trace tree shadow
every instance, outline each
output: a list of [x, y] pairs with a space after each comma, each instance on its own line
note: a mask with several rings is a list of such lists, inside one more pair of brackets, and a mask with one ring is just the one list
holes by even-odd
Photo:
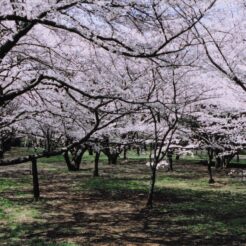
[[186, 245], [243, 245], [246, 241], [245, 223], [246, 213], [245, 207], [246, 195], [226, 192], [212, 191], [201, 191], [171, 188], [158, 189], [154, 197], [155, 206], [152, 210], [144, 209], [147, 196], [147, 186], [144, 179], [138, 177], [134, 178], [126, 176], [112, 179], [107, 177], [99, 178], [97, 183], [94, 178], [89, 178], [82, 172], [70, 174], [48, 175], [44, 172], [40, 177], [42, 197], [38, 202], [32, 203], [31, 197], [26, 195], [32, 192], [26, 188], [24, 196], [14, 196], [4, 192], [3, 196], [21, 206], [28, 205], [39, 212], [32, 222], [23, 222], [11, 227], [1, 225], [0, 238], [0, 245], [45, 245], [52, 243], [73, 242], [79, 245]]

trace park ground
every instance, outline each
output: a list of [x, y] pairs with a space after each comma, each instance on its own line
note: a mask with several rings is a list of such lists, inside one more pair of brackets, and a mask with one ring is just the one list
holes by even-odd
[[100, 164], [100, 177], [92, 178], [93, 168], [92, 157], [86, 156], [79, 172], [68, 172], [62, 157], [39, 160], [38, 165], [40, 181], [41, 200], [34, 202], [32, 196], [32, 177], [30, 173], [30, 164], [5, 167], [0, 168], [0, 245], [32, 245], [39, 246], [44, 245], [55, 246], [98, 245], [208, 245], [246, 245], [246, 180], [240, 177], [230, 177], [223, 171], [215, 173], [216, 184], [208, 184], [206, 166], [196, 164], [194, 160], [181, 160], [175, 163], [173, 172], [158, 171], [158, 178], [154, 200], [154, 208], [150, 210], [145, 209], [149, 180], [149, 169], [145, 164], [144, 157], [131, 155], [129, 160], [120, 160], [118, 165], [108, 165], [103, 157]]

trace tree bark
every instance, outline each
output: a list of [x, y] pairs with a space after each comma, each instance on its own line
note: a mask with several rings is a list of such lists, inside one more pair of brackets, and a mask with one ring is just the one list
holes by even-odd
[[98, 177], [99, 176], [99, 172], [98, 163], [99, 165], [100, 152], [96, 152], [95, 157], [94, 167], [94, 171], [93, 175], [94, 177]]
[[237, 152], [237, 157], [236, 161], [239, 162], [240, 162], [239, 152], [238, 154]]
[[140, 147], [137, 147], [137, 155], [140, 156]]
[[72, 162], [70, 159], [68, 151], [67, 150], [64, 154], [64, 158], [67, 165], [69, 171], [78, 171], [80, 170], [80, 166], [83, 155], [85, 153], [86, 149], [87, 148], [78, 148], [78, 149], [72, 152]]
[[214, 151], [210, 150], [208, 152], [209, 161], [208, 159], [208, 167], [209, 181], [208, 181], [210, 184], [215, 182], [213, 178], [211, 164], [212, 166], [213, 152]]
[[108, 159], [108, 164], [111, 165], [111, 164], [116, 165], [117, 163], [118, 158], [119, 154], [120, 153], [104, 153], [107, 155]]
[[3, 159], [4, 157], [4, 153], [1, 149], [0, 151], [0, 159]]
[[216, 158], [215, 168], [217, 169], [221, 168], [221, 158], [219, 157]]
[[93, 155], [93, 151], [92, 147], [89, 147], [88, 149], [89, 155]]
[[117, 153], [115, 153], [111, 155], [111, 163], [114, 165], [118, 164], [117, 163], [119, 154]]
[[76, 151], [74, 159], [74, 164], [75, 168], [77, 171], [80, 170], [80, 166], [82, 159], [83, 156], [86, 150], [86, 148], [82, 148], [84, 149], [78, 149], [80, 150]]
[[156, 167], [154, 167], [156, 166], [152, 167], [151, 171], [152, 171], [150, 182], [150, 184], [148, 198], [146, 205], [146, 208], [152, 208], [153, 206], [153, 197], [155, 184], [156, 178]]
[[64, 158], [68, 168], [68, 171], [76, 171], [76, 170], [75, 166], [73, 166], [70, 160], [69, 156], [68, 151], [65, 151], [64, 156]]
[[32, 161], [32, 168], [33, 184], [33, 190], [34, 200], [37, 201], [38, 201], [40, 196], [39, 183], [38, 177], [37, 162], [36, 158], [33, 158]]
[[127, 147], [124, 147], [123, 154], [123, 159], [126, 160], [127, 158]]
[[170, 171], [173, 171], [173, 161], [171, 156], [169, 159], [168, 157], [169, 163], [169, 167]]

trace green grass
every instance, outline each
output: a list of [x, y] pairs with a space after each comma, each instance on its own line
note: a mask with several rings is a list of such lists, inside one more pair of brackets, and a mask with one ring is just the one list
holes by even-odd
[[0, 192], [11, 189], [15, 189], [16, 187], [19, 183], [18, 181], [7, 178], [1, 178], [0, 181]]
[[[144, 165], [146, 156], [139, 156], [133, 151], [129, 151], [129, 162], [127, 163], [121, 159], [119, 165], [113, 166], [105, 165], [107, 159], [103, 154], [100, 163], [100, 177], [94, 178], [90, 175], [93, 173], [93, 157], [86, 153], [84, 157], [85, 162], [80, 172], [68, 172], [62, 156], [43, 158], [38, 161], [40, 173], [40, 182], [42, 199], [38, 202], [32, 203], [32, 176], [16, 165], [16, 172], [11, 171], [7, 176], [0, 179], [0, 245], [6, 242], [10, 245], [70, 246], [81, 245], [75, 243], [77, 234], [89, 240], [94, 236], [97, 240], [104, 237], [105, 232], [100, 228], [105, 225], [109, 231], [121, 223], [123, 212], [123, 220], [131, 221], [135, 229], [129, 232], [128, 238], [136, 237], [140, 240], [138, 235], [143, 233], [154, 240], [155, 236], [164, 239], [176, 235], [190, 235], [190, 240], [199, 238], [204, 241], [199, 245], [224, 245], [213, 240], [228, 240], [223, 244], [240, 245], [239, 242], [246, 242], [246, 212], [245, 208], [246, 200], [246, 182], [231, 178], [220, 173], [215, 174], [216, 184], [209, 185], [205, 167], [198, 165], [188, 165], [192, 160], [196, 163], [197, 159], [185, 159], [185, 166], [182, 159], [174, 164], [174, 172], [166, 172], [159, 170], [157, 175], [156, 190], [154, 197], [154, 210], [144, 215], [140, 212], [146, 201], [149, 185], [149, 169]], [[101, 209], [116, 207], [124, 203], [123, 211], [111, 212], [108, 215], [105, 211], [100, 214]], [[123, 239], [128, 233], [126, 227], [125, 231], [107, 232], [110, 236]], [[46, 232], [58, 233], [52, 239]], [[133, 211], [124, 211], [132, 206], [135, 206]], [[142, 228], [147, 219], [148, 225], [147, 229]], [[103, 203], [105, 207], [97, 207], [97, 203]], [[102, 219], [97, 224], [97, 220], [101, 215]], [[169, 234], [164, 236], [163, 232]], [[15, 175], [11, 176], [11, 172]]]
[[87, 181], [81, 185], [81, 188], [91, 190], [103, 190], [107, 191], [124, 190], [132, 190], [143, 191], [147, 191], [148, 187], [148, 182], [145, 182], [137, 180], [129, 180], [114, 178], [111, 179], [98, 177], [96, 178], [92, 178]]
[[217, 235], [232, 235], [240, 237], [246, 241], [246, 233], [245, 226], [246, 220], [245, 205], [246, 195], [236, 194], [232, 194], [229, 192], [218, 192], [210, 191], [202, 192], [191, 190], [182, 190], [182, 195], [179, 190], [168, 190], [166, 194], [169, 192], [172, 196], [176, 195], [176, 198], [180, 200], [181, 202], [168, 205], [162, 208], [165, 211], [176, 216], [171, 216], [171, 221], [186, 227], [191, 234], [199, 235], [203, 235], [210, 238]]

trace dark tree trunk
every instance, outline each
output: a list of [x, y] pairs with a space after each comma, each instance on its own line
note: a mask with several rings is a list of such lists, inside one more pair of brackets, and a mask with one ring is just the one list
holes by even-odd
[[221, 168], [221, 159], [222, 158], [218, 157], [216, 159], [215, 166], [216, 170], [217, 169]]
[[64, 154], [64, 158], [67, 165], [69, 171], [77, 171], [74, 165], [73, 166], [70, 160], [70, 158], [67, 150]]
[[179, 160], [180, 159], [180, 155], [177, 154], [176, 156], [176, 160]]
[[147, 150], [147, 146], [145, 142], [143, 145], [143, 148], [146, 152]]
[[75, 153], [74, 160], [73, 158], [75, 168], [77, 171], [80, 170], [80, 166], [82, 159], [83, 156], [86, 150], [86, 148], [82, 149], [78, 149]]
[[173, 171], [173, 151], [169, 150], [167, 152], [168, 163], [169, 165], [169, 171]]
[[94, 166], [94, 171], [93, 175], [94, 177], [98, 177], [99, 176], [99, 172], [98, 163], [99, 165], [100, 152], [96, 152]]
[[209, 161], [208, 163], [208, 167], [209, 179], [209, 183], [214, 183], [215, 182], [212, 175], [211, 163]]
[[140, 156], [140, 147], [137, 147], [137, 155]]
[[88, 148], [89, 155], [93, 155], [93, 150], [91, 146]]
[[118, 158], [119, 154], [118, 153], [114, 153], [112, 154], [108, 154], [108, 164], [111, 164], [116, 165], [117, 163]]
[[128, 148], [126, 147], [124, 147], [123, 154], [123, 159], [126, 160], [127, 158], [127, 152]]
[[227, 155], [226, 162], [226, 168], [227, 168], [232, 160], [235, 156], [237, 154], [232, 154], [228, 156]]
[[221, 162], [222, 168], [225, 168], [226, 165], [226, 161], [224, 156], [221, 157]]
[[237, 155], [236, 161], [239, 162], [240, 162], [240, 160], [239, 153], [235, 154]]
[[111, 154], [111, 163], [114, 165], [118, 164], [117, 163], [119, 154], [118, 153], [115, 153]]
[[172, 171], [173, 171], [173, 160], [171, 156], [169, 159], [168, 157], [169, 163], [169, 170]]
[[33, 190], [34, 200], [37, 201], [39, 199], [40, 195], [39, 185], [38, 174], [37, 165], [37, 161], [34, 157], [32, 160], [32, 168], [33, 184]]
[[76, 151], [71, 152], [72, 156], [72, 162], [70, 159], [68, 151], [67, 150], [64, 154], [64, 158], [67, 165], [69, 171], [78, 171], [80, 170], [80, 166], [82, 158], [86, 150], [86, 148], [79, 148], [75, 150]]
[[208, 161], [208, 169], [209, 179], [209, 183], [213, 183], [215, 182], [213, 178], [211, 165], [212, 165], [213, 154], [213, 150], [208, 150], [208, 158], [209, 156]]
[[156, 178], [156, 167], [154, 167], [156, 166], [152, 167], [151, 171], [152, 171], [150, 182], [150, 184], [148, 198], [146, 205], [146, 208], [152, 208], [153, 206], [153, 197], [155, 184]]
[[107, 156], [108, 160], [108, 164], [111, 165], [112, 163], [111, 155], [109, 153]]
[[4, 153], [1, 149], [0, 151], [0, 159], [3, 159], [4, 157]]

